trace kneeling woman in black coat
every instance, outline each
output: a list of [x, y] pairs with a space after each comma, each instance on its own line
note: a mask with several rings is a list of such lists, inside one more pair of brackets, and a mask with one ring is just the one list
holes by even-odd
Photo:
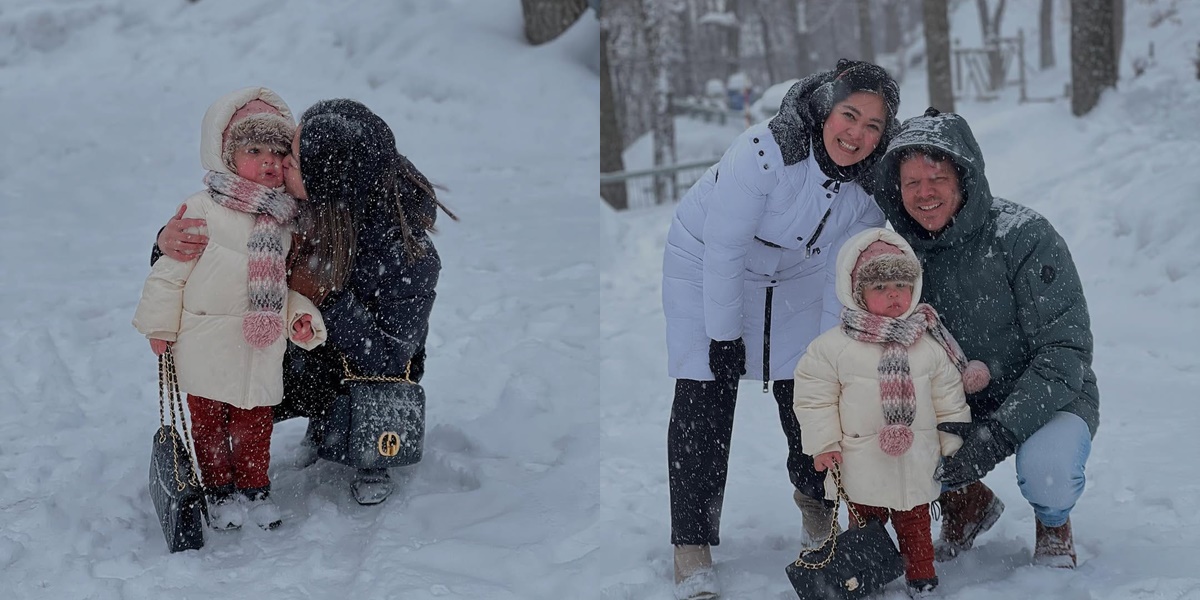
[[[322, 422], [334, 397], [342, 391], [343, 356], [356, 375], [408, 376], [418, 382], [424, 373], [426, 339], [441, 263], [430, 237], [440, 203], [431, 184], [397, 149], [392, 130], [378, 115], [353, 100], [329, 100], [317, 103], [302, 115], [285, 169], [288, 192], [308, 202], [299, 228], [304, 238], [297, 241], [291, 263], [290, 287], [312, 299], [320, 309], [330, 333], [322, 353], [288, 352], [284, 372], [285, 398], [276, 409], [276, 420], [305, 415], [310, 418], [300, 462], [313, 463], [323, 430]], [[376, 504], [387, 498], [393, 488], [387, 469], [358, 469], [351, 491], [360, 504]]]

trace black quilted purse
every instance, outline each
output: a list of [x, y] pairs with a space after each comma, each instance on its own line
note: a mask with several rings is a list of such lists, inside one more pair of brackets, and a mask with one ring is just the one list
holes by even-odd
[[[201, 548], [204, 544], [203, 526], [207, 516], [203, 493], [190, 450], [191, 442], [178, 385], [173, 357], [169, 348], [159, 358], [160, 426], [154, 435], [149, 471], [149, 492], [170, 552]], [[165, 418], [169, 406], [170, 422]]]
[[[874, 519], [865, 521], [853, 507], [842, 486], [839, 468], [834, 464], [832, 471], [839, 495], [835, 499], [834, 518], [829, 537], [818, 547], [802, 551], [799, 557], [784, 569], [800, 600], [852, 600], [869, 596], [905, 573], [905, 561], [882, 523]], [[836, 523], [837, 506], [844, 497], [852, 517], [858, 526], [838, 534]], [[808, 556], [822, 553], [828, 546], [828, 554], [820, 561], [810, 562]]]
[[356, 468], [389, 468], [415, 464], [422, 459], [425, 424], [425, 392], [421, 386], [410, 379], [411, 362], [403, 377], [355, 375], [343, 355], [343, 392], [335, 397], [325, 419], [323, 440], [317, 452], [321, 458]]

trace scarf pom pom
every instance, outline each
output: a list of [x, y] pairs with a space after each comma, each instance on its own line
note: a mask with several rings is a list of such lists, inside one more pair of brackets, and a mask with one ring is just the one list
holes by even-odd
[[879, 433], [879, 443], [882, 450], [890, 456], [896, 457], [901, 455], [907, 451], [911, 446], [913, 441], [913, 433], [910, 427], [902, 424], [890, 424], [883, 427]]
[[971, 359], [968, 363], [962, 374], [962, 378], [965, 392], [969, 394], [983, 390], [990, 382], [990, 371], [987, 365], [981, 361]]
[[283, 322], [280, 313], [268, 311], [255, 311], [246, 315], [243, 320], [243, 333], [246, 341], [256, 348], [264, 348], [269, 346], [279, 338], [283, 330]]

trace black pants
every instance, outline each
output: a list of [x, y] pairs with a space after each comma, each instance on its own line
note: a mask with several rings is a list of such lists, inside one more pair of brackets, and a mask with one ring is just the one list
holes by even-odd
[[289, 344], [285, 356], [283, 372], [284, 396], [282, 402], [274, 408], [274, 422], [279, 422], [296, 417], [306, 417], [312, 419], [322, 419], [339, 390], [341, 376], [340, 357], [327, 344], [320, 346], [309, 352]]
[[[719, 545], [719, 526], [724, 490], [728, 472], [729, 451], [736, 401], [737, 388], [715, 382], [680, 379], [676, 381], [675, 393], [668, 432], [668, 459], [672, 528], [672, 544]], [[815, 470], [812, 456], [803, 455], [800, 428], [793, 411], [793, 380], [774, 381], [773, 389], [788, 447], [787, 466], [792, 485], [810, 498], [824, 498], [824, 474]]]

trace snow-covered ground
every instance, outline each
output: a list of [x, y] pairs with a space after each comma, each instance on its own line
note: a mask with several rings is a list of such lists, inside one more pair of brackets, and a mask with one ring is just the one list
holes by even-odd
[[[0, 290], [0, 599], [272, 598], [570, 598], [603, 567], [586, 558], [597, 545], [599, 378], [593, 366], [598, 332], [599, 272], [612, 253], [604, 248], [598, 187], [598, 23], [591, 11], [562, 38], [536, 49], [525, 44], [517, 0], [269, 1], [224, 0], [4, 0], [0, 13]], [[158, 416], [154, 357], [130, 325], [155, 233], [183, 199], [200, 188], [199, 126], [206, 107], [220, 95], [250, 84], [278, 90], [297, 113], [321, 98], [353, 97], [378, 111], [395, 130], [400, 149], [433, 180], [449, 189], [442, 196], [463, 221], [441, 220], [435, 241], [445, 262], [429, 342], [427, 455], [420, 465], [402, 470], [399, 490], [385, 505], [361, 508], [349, 497], [347, 469], [325, 462], [301, 471], [291, 466], [305, 422], [287, 421], [276, 429], [270, 473], [286, 522], [277, 532], [210, 533], [202, 551], [168, 554], [147, 493], [148, 452]]]
[[[428, 598], [667, 600], [671, 597], [665, 438], [670, 401], [657, 280], [671, 206], [612, 215], [598, 199], [598, 29], [591, 13], [561, 39], [538, 49], [523, 44], [517, 0], [269, 1], [220, 0], [4, 0], [0, 19], [0, 311], [0, 598], [130, 600], [149, 598]], [[442, 220], [436, 242], [445, 263], [430, 338], [426, 459], [399, 474], [400, 490], [384, 505], [360, 508], [348, 495], [346, 468], [324, 463], [300, 471], [291, 466], [304, 421], [287, 421], [275, 429], [271, 474], [285, 520], [281, 530], [210, 533], [202, 550], [168, 555], [145, 488], [150, 439], [157, 418], [154, 361], [146, 343], [129, 325], [155, 232], [199, 182], [198, 129], [203, 111], [216, 96], [245, 85], [272, 86], [299, 112], [318, 99], [341, 96], [361, 99], [394, 126], [401, 150], [447, 191], [444, 198], [464, 221]], [[1047, 214], [1072, 246], [1092, 308], [1103, 411], [1084, 496], [1073, 516], [1081, 565], [1074, 573], [1029, 567], [1034, 519], [1015, 488], [1011, 460], [987, 478], [1010, 508], [976, 551], [941, 568], [944, 596], [961, 600], [1027, 598], [1175, 600], [1200, 596], [1200, 467], [1197, 456], [1200, 313], [1200, 87], [1191, 64], [1200, 5], [1178, 1], [1180, 22], [1148, 27], [1154, 5], [1128, 1], [1127, 53], [1155, 39], [1158, 65], [1140, 79], [1125, 79], [1089, 118], [1074, 119], [1063, 101], [1050, 104], [962, 103], [983, 146], [993, 190]], [[782, 570], [798, 549], [799, 523], [784, 470], [784, 442], [772, 400], [747, 384], [737, 420], [721, 545], [714, 552], [729, 599], [794, 598]], [[680, 132], [680, 155], [701, 158], [711, 149], [689, 150], [688, 136], [708, 140], [718, 154], [738, 130]], [[913, 76], [903, 86], [905, 117], [924, 109], [924, 80]], [[1026, 15], [1033, 0], [1010, 0], [1008, 18]], [[978, 28], [964, 1], [954, 27]], [[1066, 66], [1039, 76], [1061, 88]], [[1067, 63], [1066, 36], [1058, 37], [1059, 64]], [[884, 600], [906, 597], [894, 587]]]
[[[1008, 507], [997, 526], [979, 539], [977, 549], [939, 568], [941, 597], [963, 600], [1053, 599], [1092, 600], [1200, 600], [1200, 409], [1200, 348], [1192, 342], [1200, 337], [1200, 131], [1200, 87], [1194, 65], [1200, 2], [1129, 2], [1121, 82], [1089, 117], [1073, 118], [1068, 102], [1017, 104], [1014, 90], [992, 104], [963, 101], [956, 108], [968, 118], [982, 147], [993, 192], [1032, 207], [1049, 218], [1069, 244], [1083, 279], [1096, 337], [1095, 364], [1101, 389], [1101, 424], [1088, 465], [1088, 487], [1072, 516], [1080, 565], [1076, 571], [1056, 571], [1030, 566], [1035, 519], [1018, 490], [1011, 458], [986, 478]], [[662, 247], [674, 207], [664, 206], [608, 216], [607, 226], [621, 251], [621, 260], [605, 278], [605, 299], [602, 305], [607, 415], [602, 487], [612, 507], [613, 539], [624, 539], [622, 553], [631, 558], [606, 577], [608, 598], [669, 599], [670, 556], [665, 441], [673, 385], [666, 375], [662, 315], [658, 302]], [[742, 385], [722, 526], [722, 544], [712, 551], [728, 599], [795, 598], [782, 571], [799, 549], [799, 514], [791, 500], [785, 465], [786, 447], [772, 396], [761, 394], [761, 384]], [[739, 130], [732, 124], [722, 144], [716, 126], [678, 119], [679, 156], [691, 159], [724, 150]], [[1031, 76], [1031, 95], [1049, 95], [1069, 78], [1069, 40], [1060, 20], [1057, 69]], [[920, 114], [928, 104], [922, 65], [902, 85], [901, 118]], [[952, 20], [954, 35], [979, 37], [974, 3], [963, 2]], [[1038, 1], [1010, 0], [1005, 21], [1036, 23]], [[1158, 64], [1140, 78], [1132, 79], [1131, 58], [1145, 51], [1153, 40]], [[643, 137], [625, 153], [627, 169], [648, 167], [650, 140]], [[1151, 28], [1154, 12], [1176, 6], [1176, 18]], [[907, 599], [898, 582], [883, 595], [884, 600]]]

